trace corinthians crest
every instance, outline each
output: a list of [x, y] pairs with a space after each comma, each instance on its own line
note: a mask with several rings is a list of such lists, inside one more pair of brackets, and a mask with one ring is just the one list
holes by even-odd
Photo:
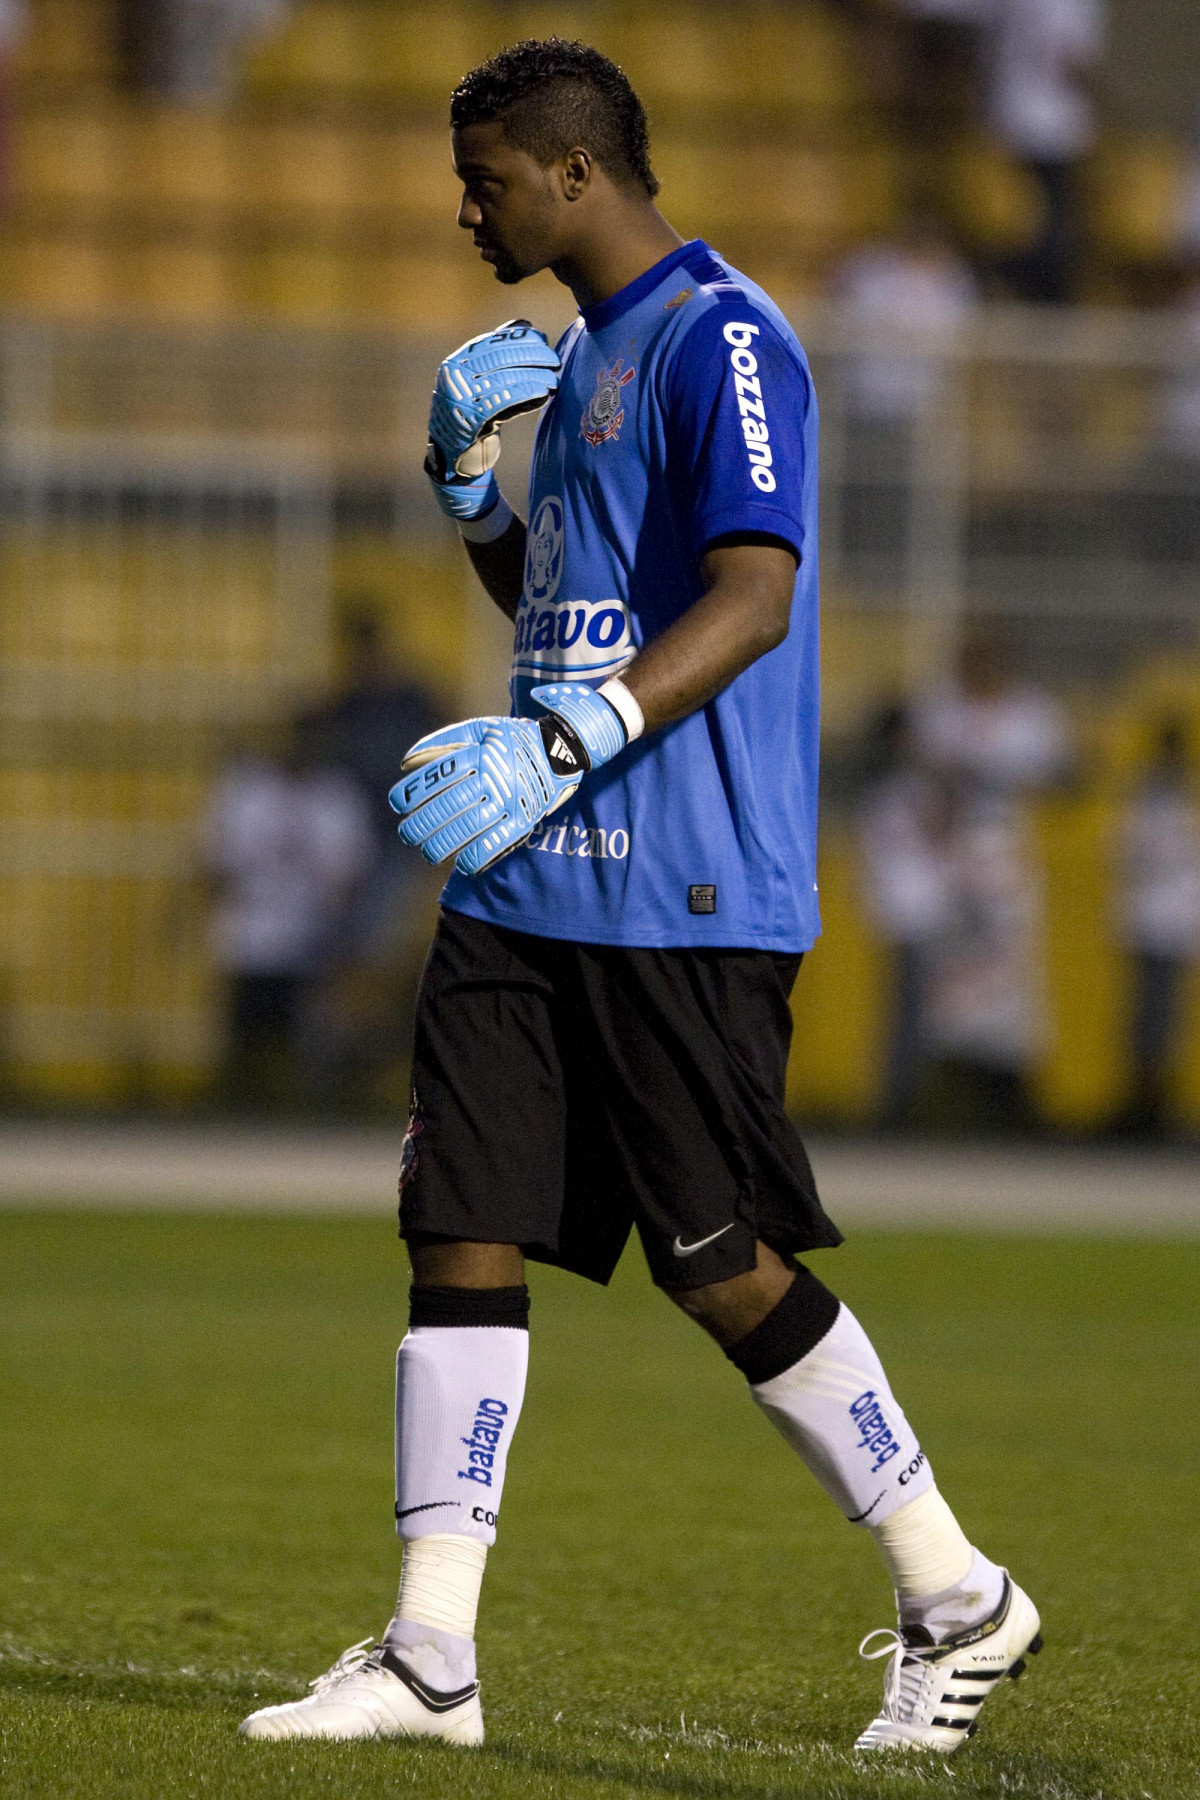
[[622, 401], [622, 389], [634, 379], [635, 369], [623, 370], [623, 358], [618, 358], [611, 368], [601, 368], [596, 387], [583, 413], [581, 421], [581, 435], [593, 446], [617, 437], [625, 416]]

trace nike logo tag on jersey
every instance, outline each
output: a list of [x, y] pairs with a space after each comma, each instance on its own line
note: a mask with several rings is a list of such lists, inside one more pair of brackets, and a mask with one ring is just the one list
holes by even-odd
[[394, 1517], [398, 1520], [415, 1513], [456, 1505], [458, 1502], [440, 1502], [436, 1503], [427, 1503], [401, 1510], [397, 1506]]
[[709, 1236], [692, 1244], [685, 1245], [680, 1237], [676, 1237], [672, 1246], [674, 1255], [680, 1258], [689, 1256], [697, 1252], [713, 1242], [734, 1227], [734, 1221]]

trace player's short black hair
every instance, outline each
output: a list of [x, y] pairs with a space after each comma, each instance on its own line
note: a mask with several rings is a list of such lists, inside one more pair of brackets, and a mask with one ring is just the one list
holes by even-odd
[[544, 166], [576, 145], [587, 149], [614, 182], [640, 187], [653, 199], [660, 187], [651, 167], [645, 109], [623, 71], [601, 52], [580, 42], [553, 37], [518, 41], [469, 73], [459, 82], [451, 97], [451, 123], [454, 128], [502, 120], [508, 140]]

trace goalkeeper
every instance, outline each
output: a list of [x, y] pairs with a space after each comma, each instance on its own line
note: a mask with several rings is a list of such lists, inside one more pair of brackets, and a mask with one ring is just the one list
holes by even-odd
[[[305, 1700], [256, 1712], [242, 1728], [250, 1737], [430, 1736], [472, 1745], [484, 1736], [473, 1643], [476, 1609], [527, 1376], [529, 1257], [606, 1283], [636, 1226], [655, 1282], [709, 1333], [746, 1378], [751, 1395], [852, 1524], [874, 1539], [895, 1590], [899, 1627], [866, 1654], [888, 1659], [883, 1702], [858, 1748], [955, 1750], [973, 1730], [982, 1702], [1042, 1642], [1033, 1602], [962, 1533], [861, 1325], [796, 1255], [840, 1242], [783, 1105], [792, 983], [817, 933], [817, 407], [803, 349], [769, 298], [700, 241], [684, 242], [657, 210], [642, 108], [620, 71], [595, 51], [553, 39], [516, 45], [463, 79], [450, 108], [462, 225], [505, 286], [550, 267], [581, 308], [556, 351], [521, 319], [475, 339], [442, 363], [434, 393], [426, 469], [488, 593], [513, 622], [512, 716], [453, 724], [412, 746], [391, 796], [403, 836], [433, 863], [454, 863], [418, 1001], [412, 1108], [401, 1160], [401, 1224], [415, 1276], [396, 1380], [397, 1527], [405, 1547], [398, 1606], [381, 1642], [349, 1650]], [[495, 472], [503, 420], [541, 406], [525, 524], [500, 493]]]

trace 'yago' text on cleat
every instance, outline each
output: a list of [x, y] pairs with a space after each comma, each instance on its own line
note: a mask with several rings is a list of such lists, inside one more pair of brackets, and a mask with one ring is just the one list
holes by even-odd
[[331, 1669], [311, 1683], [311, 1692], [305, 1699], [259, 1709], [242, 1722], [239, 1735], [251, 1739], [321, 1738], [338, 1740], [399, 1737], [427, 1737], [465, 1746], [481, 1745], [485, 1734], [477, 1681], [447, 1694], [429, 1688], [387, 1647], [369, 1638], [345, 1651]]
[[[1005, 1575], [1000, 1604], [988, 1620], [935, 1644], [921, 1626], [869, 1633], [859, 1648], [865, 1661], [889, 1656], [882, 1710], [854, 1744], [857, 1751], [927, 1750], [949, 1755], [974, 1733], [981, 1706], [1005, 1676], [1018, 1677], [1025, 1667], [1024, 1657], [1042, 1649], [1039, 1616], [1030, 1598]], [[882, 1636], [885, 1642], [868, 1651], [872, 1639]]]

